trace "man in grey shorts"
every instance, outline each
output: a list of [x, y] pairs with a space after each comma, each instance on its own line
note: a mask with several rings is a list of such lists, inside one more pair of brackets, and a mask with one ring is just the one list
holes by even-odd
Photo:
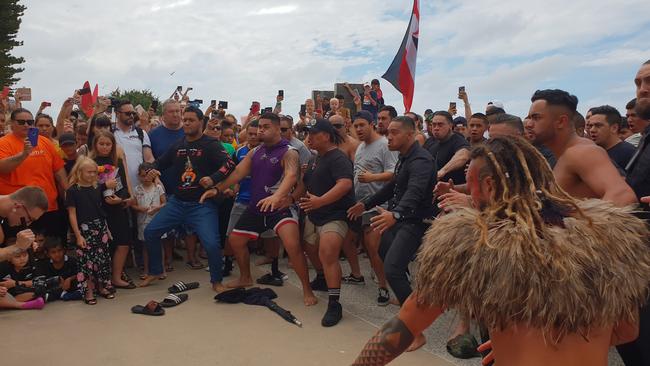
[[[384, 185], [392, 179], [398, 157], [397, 153], [389, 150], [387, 139], [378, 133], [371, 114], [366, 111], [361, 111], [354, 116], [353, 126], [361, 142], [356, 151], [354, 170], [354, 180], [355, 194], [358, 199], [371, 196], [378, 192]], [[389, 302], [389, 295], [382, 260], [379, 255], [380, 233], [370, 227], [370, 218], [378, 214], [375, 208], [363, 213], [360, 219], [364, 238], [364, 243], [373, 269], [377, 277], [379, 285], [377, 304], [385, 307]], [[352, 222], [359, 218], [348, 215]]]

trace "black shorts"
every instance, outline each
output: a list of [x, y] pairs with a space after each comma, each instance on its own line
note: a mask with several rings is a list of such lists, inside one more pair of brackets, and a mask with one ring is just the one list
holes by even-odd
[[271, 229], [277, 234], [278, 229], [285, 224], [291, 223], [297, 225], [298, 221], [294, 217], [289, 209], [266, 215], [259, 214], [247, 207], [235, 225], [233, 230], [230, 235], [236, 235], [245, 236], [253, 240], [255, 240], [264, 232]]

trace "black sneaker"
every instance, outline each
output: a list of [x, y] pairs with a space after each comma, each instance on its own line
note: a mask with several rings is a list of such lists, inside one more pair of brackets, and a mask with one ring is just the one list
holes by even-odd
[[310, 282], [310, 286], [313, 291], [321, 291], [326, 292], [329, 290], [328, 289], [325, 278], [323, 277], [317, 277], [312, 281]]
[[289, 277], [286, 273], [279, 271], [278, 272], [278, 278], [279, 276], [282, 280], [286, 280], [285, 281], [289, 279]]
[[321, 323], [323, 327], [331, 327], [339, 323], [342, 318], [342, 305], [338, 302], [334, 301], [328, 303], [328, 308], [322, 319]]
[[349, 275], [342, 278], [342, 282], [346, 284], [359, 285], [365, 285], [365, 280], [363, 276], [361, 276], [357, 277], [352, 274]]
[[277, 287], [283, 286], [283, 281], [281, 277], [276, 277], [269, 273], [268, 273], [256, 280], [257, 283], [262, 285], [279, 286]]
[[385, 288], [379, 288], [378, 293], [377, 302], [378, 306], [387, 306], [389, 303], [390, 298], [389, 293], [389, 291]]

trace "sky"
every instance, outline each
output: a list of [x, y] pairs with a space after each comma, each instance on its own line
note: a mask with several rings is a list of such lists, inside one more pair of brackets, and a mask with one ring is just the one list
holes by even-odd
[[[335, 82], [359, 83], [381, 77], [390, 64], [403, 38], [411, 14], [412, 0], [362, 0], [358, 1], [266, 0], [114, 0], [102, 2], [79, 0], [38, 1], [22, 0], [27, 7], [18, 36], [24, 45], [14, 49], [13, 54], [27, 59], [18, 86], [32, 87], [33, 102], [25, 105], [36, 112], [41, 101], [53, 102], [50, 114], [56, 115], [62, 102], [86, 81], [99, 84], [100, 95], [104, 95], [115, 89], [149, 89], [162, 100], [169, 97], [177, 85], [194, 87], [189, 97], [209, 103], [212, 99], [229, 101], [229, 112], [239, 116], [246, 114], [252, 100], [259, 100], [263, 106], [273, 106], [278, 89], [285, 90], [284, 113], [295, 115], [312, 90], [332, 90]], [[413, 110], [421, 114], [425, 109], [446, 110], [450, 101], [457, 101], [458, 86], [465, 86], [474, 112], [483, 110], [489, 101], [502, 101], [508, 112], [522, 116], [527, 114], [532, 93], [537, 89], [556, 88], [567, 90], [580, 98], [579, 110], [584, 113], [590, 107], [605, 104], [613, 105], [623, 113], [626, 102], [635, 96], [633, 80], [640, 64], [650, 58], [650, 0], [551, 0], [539, 1], [517, 0], [421, 0], [420, 33]], [[385, 101], [403, 112], [402, 97], [390, 84], [382, 79]]]

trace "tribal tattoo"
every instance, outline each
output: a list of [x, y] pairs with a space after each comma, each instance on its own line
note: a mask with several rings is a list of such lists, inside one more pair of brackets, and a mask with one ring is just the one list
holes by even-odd
[[389, 363], [405, 351], [413, 341], [414, 337], [403, 321], [396, 317], [394, 317], [381, 328], [367, 343], [352, 366], [381, 366]]

